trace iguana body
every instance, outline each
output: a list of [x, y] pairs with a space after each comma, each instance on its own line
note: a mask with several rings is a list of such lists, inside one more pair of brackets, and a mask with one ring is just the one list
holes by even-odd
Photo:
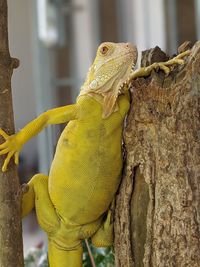
[[[45, 112], [26, 126], [18, 133], [9, 137], [2, 129], [0, 132], [7, 141], [0, 145], [0, 155], [8, 154], [3, 166], [4, 172], [12, 156], [16, 157], [14, 162], [18, 164], [18, 155], [22, 145], [48, 125], [69, 122], [60, 137], [48, 177], [43, 174], [37, 174], [29, 181], [29, 190], [24, 194], [22, 203], [23, 217], [35, 207], [39, 224], [48, 235], [49, 243], [48, 251], [50, 267], [77, 267], [82, 266], [82, 251], [81, 240], [91, 237], [94, 246], [108, 246], [112, 244], [113, 235], [112, 230], [111, 212], [109, 208], [119, 185], [122, 166], [122, 153], [121, 146], [123, 123], [125, 117], [129, 109], [129, 91], [121, 91], [124, 82], [130, 80], [131, 69], [137, 58], [137, 49], [128, 44], [103, 43], [99, 48], [94, 62], [90, 69], [85, 83], [77, 100], [76, 104], [58, 108]], [[141, 71], [138, 75], [148, 74]]]
[[[41, 174], [35, 176], [29, 183], [30, 190], [24, 195], [23, 202], [23, 216], [28, 213], [36, 204], [36, 209], [38, 220], [42, 228], [47, 232], [52, 248], [56, 249], [75, 250], [79, 251], [81, 244], [81, 240], [93, 236], [93, 242], [95, 246], [108, 246], [112, 244], [112, 228], [109, 218], [107, 231], [98, 237], [94, 235], [105, 221], [105, 214], [108, 209], [120, 182], [120, 176], [122, 165], [122, 158], [121, 147], [123, 119], [129, 108], [129, 99], [127, 94], [119, 97], [119, 110], [111, 115], [106, 119], [102, 119], [102, 106], [94, 99], [86, 95], [79, 98], [75, 105], [69, 107], [75, 110], [71, 114], [71, 120], [62, 133], [58, 143], [53, 161], [50, 169], [49, 178]], [[78, 262], [73, 265], [67, 265], [67, 257], [62, 258], [66, 263], [61, 263], [61, 258], [55, 260], [58, 262], [50, 265], [53, 266], [81, 266], [81, 253], [78, 253]], [[49, 253], [50, 262], [51, 264], [51, 253]], [[31, 195], [31, 187], [34, 191]], [[36, 194], [37, 200], [34, 204]]]
[[[98, 220], [100, 216], [107, 210], [112, 200], [120, 182], [120, 176], [122, 165], [121, 145], [123, 120], [129, 108], [129, 102], [126, 96], [119, 96], [119, 110], [111, 115], [106, 119], [102, 119], [102, 106], [94, 99], [87, 96], [83, 96], [78, 100], [76, 105], [77, 111], [77, 119], [68, 123], [59, 140], [53, 162], [50, 170], [49, 179], [49, 191], [50, 197], [56, 209], [64, 220], [77, 224], [82, 225]], [[62, 193], [62, 198], [59, 197]]]

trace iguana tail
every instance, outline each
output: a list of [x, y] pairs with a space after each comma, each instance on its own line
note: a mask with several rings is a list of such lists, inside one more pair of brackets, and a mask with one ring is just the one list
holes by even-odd
[[81, 267], [82, 265], [82, 259], [83, 251], [82, 246], [80, 246], [73, 250], [67, 251], [69, 250], [63, 250], [59, 248], [56, 247], [54, 243], [49, 240], [48, 245], [48, 254], [49, 266], [52, 267]]

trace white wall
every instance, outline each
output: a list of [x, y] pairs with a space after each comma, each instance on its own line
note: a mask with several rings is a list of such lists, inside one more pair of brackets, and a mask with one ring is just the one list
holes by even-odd
[[[35, 117], [36, 111], [35, 94], [33, 72], [33, 68], [32, 64], [34, 55], [33, 54], [31, 42], [32, 35], [31, 24], [32, 19], [31, 4], [31, 0], [22, 0], [18, 1], [8, 0], [8, 14], [10, 51], [11, 57], [17, 57], [21, 61], [20, 67], [16, 70], [14, 72], [12, 80], [13, 99], [14, 105], [14, 111], [16, 130], [17, 131], [25, 125], [30, 120]], [[23, 152], [25, 156], [28, 163], [35, 157], [36, 153], [36, 140], [33, 140], [25, 146]]]
[[98, 0], [74, 0], [73, 5], [81, 9], [76, 11], [72, 14], [73, 47], [71, 47], [73, 51], [74, 70], [72, 74], [79, 83], [77, 87], [77, 93], [78, 93], [83, 82], [85, 78], [89, 68], [91, 64], [94, 59], [99, 42], [99, 21], [98, 4]]
[[[120, 35], [121, 41], [129, 41], [137, 45], [138, 51], [139, 53], [144, 50], [149, 49], [158, 45], [161, 49], [165, 50], [166, 46], [165, 23], [164, 0], [117, 0], [118, 5], [119, 25]], [[138, 61], [140, 62], [140, 58]]]

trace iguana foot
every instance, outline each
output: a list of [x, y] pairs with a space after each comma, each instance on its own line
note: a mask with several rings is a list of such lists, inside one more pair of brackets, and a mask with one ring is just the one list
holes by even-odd
[[23, 194], [22, 203], [22, 217], [26, 216], [35, 206], [38, 222], [43, 230], [48, 234], [51, 234], [55, 232], [59, 227], [60, 223], [54, 207], [50, 199], [48, 191], [48, 176], [47, 176], [43, 174], [36, 174], [29, 182], [27, 186], [26, 184], [26, 190], [28, 187], [28, 190]]
[[12, 157], [14, 157], [14, 161], [18, 166], [19, 162], [19, 152], [21, 149], [21, 145], [19, 141], [16, 137], [16, 134], [14, 134], [10, 136], [2, 129], [0, 127], [0, 136], [1, 136], [5, 139], [4, 143], [0, 144], [0, 155], [7, 155], [5, 159], [3, 164], [2, 169], [3, 172], [7, 171], [7, 167]]
[[105, 220], [102, 224], [102, 225], [98, 230], [91, 238], [92, 244], [96, 247], [105, 247], [112, 246], [113, 244], [113, 215], [114, 205], [112, 204], [110, 209], [108, 210], [106, 219]]
[[168, 75], [170, 71], [169, 65], [170, 66], [176, 64], [182, 65], [185, 64], [184, 57], [190, 54], [190, 50], [184, 51], [186, 52], [181, 53], [175, 57], [165, 62], [156, 62], [149, 66], [148, 67], [144, 67], [140, 68], [132, 73], [131, 75], [128, 83], [130, 84], [131, 81], [139, 77], [145, 77], [149, 75], [150, 75], [151, 71], [154, 70], [160, 69], [164, 71], [164, 73]]

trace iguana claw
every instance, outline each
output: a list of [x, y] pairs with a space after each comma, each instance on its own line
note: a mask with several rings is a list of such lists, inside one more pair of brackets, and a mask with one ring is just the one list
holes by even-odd
[[[8, 139], [9, 135], [4, 131], [2, 131], [4, 130], [0, 128], [0, 134], [6, 141]], [[1, 144], [0, 146], [2, 146]]]

